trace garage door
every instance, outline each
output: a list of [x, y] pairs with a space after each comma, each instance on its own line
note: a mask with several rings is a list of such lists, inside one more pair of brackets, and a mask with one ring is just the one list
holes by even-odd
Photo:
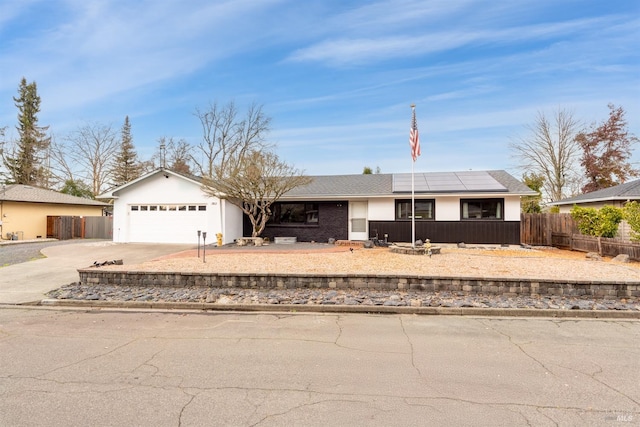
[[[207, 204], [148, 205], [129, 205], [129, 242], [181, 243], [197, 242], [197, 230], [207, 231]], [[210, 235], [207, 240], [212, 239], [216, 236]]]

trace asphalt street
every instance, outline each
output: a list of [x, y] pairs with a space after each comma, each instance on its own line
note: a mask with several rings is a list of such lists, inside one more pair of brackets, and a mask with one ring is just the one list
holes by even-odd
[[399, 315], [229, 313], [69, 311], [5, 307], [0, 309], [0, 420], [1, 426], [124, 426], [271, 426], [294, 425], [317, 426], [440, 426], [576, 426], [635, 425], [640, 419], [640, 325], [639, 321], [530, 319]]

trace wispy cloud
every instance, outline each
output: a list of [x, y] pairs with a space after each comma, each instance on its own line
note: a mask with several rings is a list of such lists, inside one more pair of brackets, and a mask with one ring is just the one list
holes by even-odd
[[338, 66], [359, 65], [370, 62], [387, 61], [396, 58], [411, 58], [449, 50], [471, 45], [481, 45], [489, 43], [507, 45], [529, 40], [538, 42], [555, 37], [589, 31], [595, 27], [608, 24], [602, 19], [584, 19], [565, 22], [522, 26], [491, 30], [456, 30], [426, 33], [417, 35], [387, 36], [382, 36], [375, 38], [345, 38], [325, 40], [295, 51], [289, 56], [289, 60], [302, 62], [307, 61], [321, 62], [331, 66]]

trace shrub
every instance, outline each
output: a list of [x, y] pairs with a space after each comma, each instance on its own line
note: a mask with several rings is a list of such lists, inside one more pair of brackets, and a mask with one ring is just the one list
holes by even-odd
[[616, 236], [618, 230], [618, 226], [623, 217], [622, 210], [613, 206], [607, 205], [598, 210], [594, 208], [586, 208], [578, 206], [574, 206], [571, 211], [571, 216], [577, 223], [578, 228], [581, 233], [585, 235], [599, 237], [607, 237], [612, 238]]
[[636, 241], [640, 241], [640, 204], [636, 201], [633, 201], [626, 203], [623, 209], [623, 216], [631, 228], [631, 240]]

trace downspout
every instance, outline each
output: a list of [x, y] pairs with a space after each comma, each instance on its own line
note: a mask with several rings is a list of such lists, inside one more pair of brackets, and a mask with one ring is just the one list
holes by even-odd
[[2, 221], [3, 215], [3, 200], [0, 200], [0, 240], [4, 240], [3, 233], [3, 219]]
[[4, 216], [3, 209], [3, 205], [6, 189], [6, 185], [2, 183], [2, 198], [0, 198], [0, 240], [5, 240], [3, 236], [4, 235], [3, 228], [3, 220]]
[[222, 242], [224, 246], [224, 240], [226, 236], [226, 231], [224, 227], [224, 210], [222, 205], [224, 201], [220, 198], [218, 198], [219, 211], [220, 225], [220, 233], [222, 233]]

